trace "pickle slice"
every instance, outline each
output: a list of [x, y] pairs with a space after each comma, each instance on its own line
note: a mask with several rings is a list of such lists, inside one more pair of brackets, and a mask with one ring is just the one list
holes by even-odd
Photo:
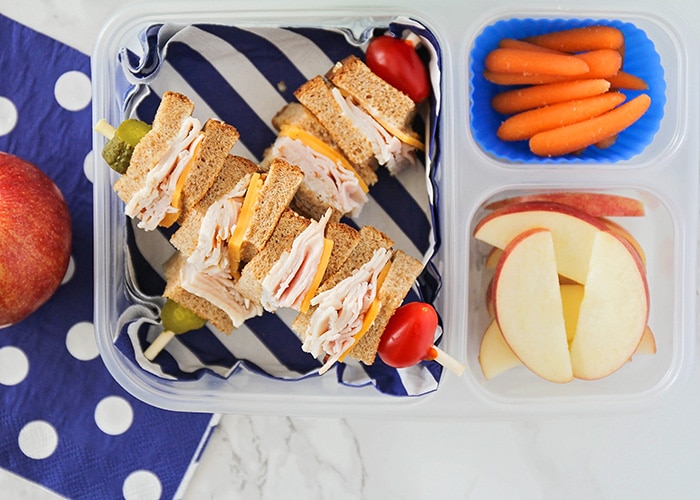
[[206, 320], [198, 316], [190, 310], [169, 299], [167, 299], [161, 311], [161, 319], [164, 329], [171, 331], [176, 334], [179, 334], [198, 329], [202, 327], [206, 324]]
[[140, 120], [131, 118], [125, 120], [118, 126], [116, 135], [129, 145], [133, 147], [145, 136], [147, 132], [151, 130], [151, 126], [148, 124]]

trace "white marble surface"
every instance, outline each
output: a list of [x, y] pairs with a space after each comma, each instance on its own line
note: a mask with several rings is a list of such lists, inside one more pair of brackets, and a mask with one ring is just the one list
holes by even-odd
[[[292, 499], [417, 498], [534, 499], [567, 498], [576, 499], [607, 498], [679, 499], [700, 497], [700, 365], [697, 353], [689, 382], [663, 400], [663, 404], [642, 413], [603, 417], [554, 419], [526, 418], [509, 421], [463, 421], [441, 422], [388, 421], [341, 418], [326, 419], [228, 415], [224, 416], [186, 493], [185, 499], [232, 499], [283, 498]], [[0, 12], [89, 54], [101, 26], [116, 8], [134, 1], [107, 2], [100, 0], [0, 0]], [[57, 496], [0, 469], [0, 489], [2, 498], [52, 499]], [[686, 14], [690, 22], [700, 27], [700, 9], [690, 0], [670, 2], [668, 6]], [[435, 15], [453, 15], [460, 2], [453, 1]], [[252, 5], [275, 5], [270, 0]]]

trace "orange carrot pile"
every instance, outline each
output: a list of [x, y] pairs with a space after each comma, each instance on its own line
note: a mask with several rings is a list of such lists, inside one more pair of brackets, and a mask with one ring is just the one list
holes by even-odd
[[485, 58], [484, 78], [498, 85], [516, 87], [496, 94], [491, 103], [496, 112], [509, 116], [498, 129], [497, 136], [504, 141], [529, 140], [530, 151], [539, 156], [556, 156], [579, 152], [590, 146], [601, 148], [610, 147], [621, 132], [630, 126], [645, 113], [651, 103], [648, 95], [643, 94], [624, 103], [626, 96], [617, 90], [643, 91], [649, 88], [644, 80], [622, 70], [625, 47], [624, 34], [613, 26], [594, 25], [542, 34], [521, 39], [504, 38]]

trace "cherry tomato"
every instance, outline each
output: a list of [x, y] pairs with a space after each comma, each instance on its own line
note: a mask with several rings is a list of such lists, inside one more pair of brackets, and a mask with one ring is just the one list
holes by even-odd
[[436, 311], [430, 304], [419, 302], [412, 302], [399, 307], [389, 321], [381, 338], [378, 348], [378, 355], [387, 365], [397, 368], [412, 366], [425, 359], [433, 359], [436, 355], [432, 352], [435, 331], [438, 325], [438, 317]]
[[370, 40], [366, 53], [366, 63], [372, 71], [391, 85], [408, 95], [414, 102], [419, 103], [428, 97], [430, 90], [429, 74], [426, 67], [411, 43], [404, 40], [387, 35], [381, 35]]

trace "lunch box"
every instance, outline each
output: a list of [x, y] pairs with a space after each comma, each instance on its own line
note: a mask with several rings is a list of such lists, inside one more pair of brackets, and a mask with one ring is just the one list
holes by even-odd
[[[145, 234], [124, 215], [124, 204], [111, 188], [118, 177], [99, 156], [106, 138], [93, 133], [95, 241], [95, 334], [102, 358], [115, 380], [135, 397], [155, 406], [179, 411], [310, 416], [463, 419], [621, 413], [649, 408], [681, 386], [691, 369], [696, 333], [696, 264], [698, 197], [698, 71], [688, 60], [698, 49], [695, 35], [674, 10], [654, 2], [589, 2], [584, 8], [577, 2], [534, 2], [529, 7], [513, 1], [430, 4], [409, 1], [327, 8], [303, 4], [280, 7], [258, 2], [144, 2], [126, 8], [110, 19], [100, 34], [92, 57], [93, 117], [115, 124], [132, 115], [146, 118], [154, 112], [157, 95], [167, 90], [180, 91], [195, 101], [195, 115], [212, 116], [219, 77], [229, 85], [233, 109], [259, 94], [262, 115], [273, 113], [279, 103], [293, 100], [294, 80], [287, 74], [275, 74], [275, 63], [262, 70], [250, 54], [280, 52], [300, 69], [320, 47], [328, 59], [364, 48], [369, 37], [387, 30], [400, 34], [409, 29], [423, 38], [423, 57], [429, 61], [434, 98], [421, 109], [427, 148], [424, 171], [380, 178], [394, 188], [377, 191], [379, 211], [370, 210], [357, 222], [395, 233], [395, 247], [407, 246], [427, 266], [410, 298], [432, 302], [441, 318], [435, 344], [467, 367], [459, 377], [432, 361], [406, 370], [365, 369], [349, 363], [318, 377], [302, 352], [280, 351], [273, 332], [243, 340], [206, 331], [180, 336], [163, 363], [148, 364], [139, 350], [157, 334], [162, 280], [159, 266], [172, 250], [164, 233]], [[648, 322], [656, 341], [656, 354], [637, 356], [612, 375], [596, 381], [548, 382], [521, 366], [486, 381], [477, 360], [481, 338], [490, 321], [484, 296], [492, 271], [484, 267], [489, 247], [471, 236], [489, 203], [513, 196], [559, 191], [580, 191], [630, 196], [645, 203], [645, 216], [614, 218], [638, 240], [646, 255], [651, 310]], [[606, 151], [562, 158], [535, 158], [519, 145], [505, 146], [493, 140], [493, 128], [501, 121], [484, 101], [494, 93], [481, 76], [484, 55], [500, 36], [526, 36], [540, 30], [594, 23], [620, 25], [633, 42], [625, 50], [650, 80], [653, 108], [637, 128]], [[269, 129], [256, 144], [250, 122], [233, 115], [224, 119], [240, 129], [243, 153], [259, 160]], [[423, 223], [399, 222], [405, 199], [408, 195]], [[203, 49], [223, 51], [225, 63], [212, 74], [202, 63], [219, 58]], [[227, 346], [226, 357], [207, 350], [206, 345]], [[259, 72], [275, 84], [259, 83]], [[303, 55], [284, 52], [298, 45]], [[282, 313], [273, 321], [288, 322]]]

